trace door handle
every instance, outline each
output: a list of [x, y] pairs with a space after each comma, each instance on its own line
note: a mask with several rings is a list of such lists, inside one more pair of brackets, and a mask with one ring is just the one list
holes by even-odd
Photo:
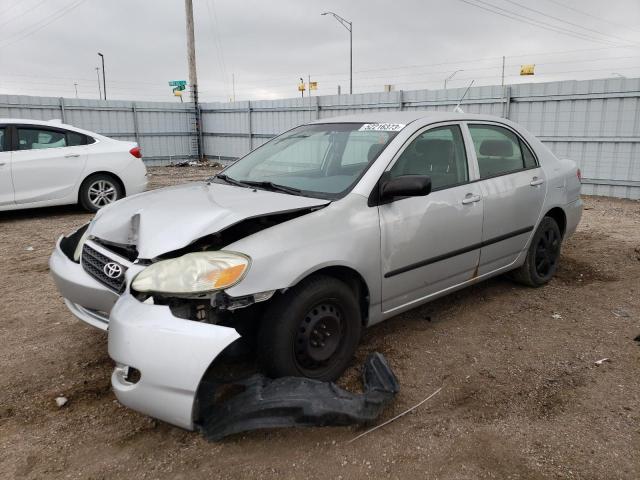
[[530, 183], [531, 186], [536, 186], [540, 185], [544, 183], [544, 180], [540, 178], [536, 177], [533, 177], [532, 181]]
[[64, 158], [75, 158], [80, 156], [80, 154], [68, 154], [64, 156], [66, 157]]
[[465, 196], [466, 197], [462, 200], [462, 204], [469, 204], [473, 203], [478, 202], [483, 198], [479, 195], [475, 195], [470, 193]]

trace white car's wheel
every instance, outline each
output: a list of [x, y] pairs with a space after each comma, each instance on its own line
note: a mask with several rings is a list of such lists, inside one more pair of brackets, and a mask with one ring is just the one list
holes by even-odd
[[80, 189], [79, 198], [81, 205], [86, 209], [94, 212], [105, 206], [118, 200], [124, 196], [123, 190], [119, 182], [113, 176], [106, 174], [97, 174], [89, 177], [83, 182]]

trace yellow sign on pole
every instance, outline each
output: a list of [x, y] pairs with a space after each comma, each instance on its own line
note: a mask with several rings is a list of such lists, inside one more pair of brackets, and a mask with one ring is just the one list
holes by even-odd
[[318, 82], [314, 81], [309, 83], [309, 90], [317, 90], [318, 86]]
[[520, 74], [521, 76], [534, 75], [535, 64], [529, 64], [525, 65], [521, 65]]
[[301, 83], [299, 84], [298, 85], [298, 91], [304, 92], [306, 89], [306, 85], [305, 83]]

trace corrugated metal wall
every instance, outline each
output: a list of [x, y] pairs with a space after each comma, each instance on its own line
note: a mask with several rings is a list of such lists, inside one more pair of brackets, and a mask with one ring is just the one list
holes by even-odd
[[[570, 81], [514, 85], [504, 89], [500, 86], [471, 87], [462, 105], [465, 112], [488, 114], [506, 117], [522, 125], [540, 138], [559, 156], [574, 159], [579, 165], [583, 174], [583, 193], [640, 199], [640, 79], [613, 78], [604, 80]], [[275, 135], [304, 122], [335, 116], [377, 111], [404, 110], [451, 111], [466, 89], [383, 92], [351, 95], [311, 97], [282, 100], [202, 104], [202, 117], [205, 151], [208, 157], [229, 161], [245, 154]]]
[[[470, 88], [462, 106], [466, 112], [490, 114], [509, 118], [523, 125], [548, 145], [557, 155], [575, 160], [583, 172], [583, 193], [639, 199], [640, 192], [640, 79], [613, 78], [601, 80], [569, 81], [515, 85], [506, 87], [492, 86]], [[465, 90], [464, 89], [403, 91], [227, 103], [206, 103], [201, 105], [203, 151], [207, 158], [230, 162], [283, 131], [311, 120], [372, 111], [405, 110], [451, 111]], [[0, 95], [0, 117], [46, 119], [61, 118], [68, 123], [117, 138], [139, 141], [148, 164], [166, 164], [170, 161], [196, 157], [197, 151], [192, 104], [152, 102], [106, 101]]]
[[142, 149], [145, 162], [150, 165], [160, 165], [175, 161], [198, 157], [194, 126], [195, 117], [193, 105], [162, 102], [107, 101], [65, 98], [0, 95], [0, 118], [18, 118], [43, 120], [60, 119], [65, 123], [121, 140], [137, 141]]

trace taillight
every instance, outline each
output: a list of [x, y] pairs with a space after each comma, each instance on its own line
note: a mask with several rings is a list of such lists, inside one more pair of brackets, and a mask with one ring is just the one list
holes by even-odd
[[136, 147], [134, 147], [128, 152], [132, 155], [137, 158], [142, 158], [142, 154], [140, 149], [137, 145]]
[[582, 179], [581, 170], [578, 168], [576, 172], [577, 177], [580, 182], [581, 182]]

